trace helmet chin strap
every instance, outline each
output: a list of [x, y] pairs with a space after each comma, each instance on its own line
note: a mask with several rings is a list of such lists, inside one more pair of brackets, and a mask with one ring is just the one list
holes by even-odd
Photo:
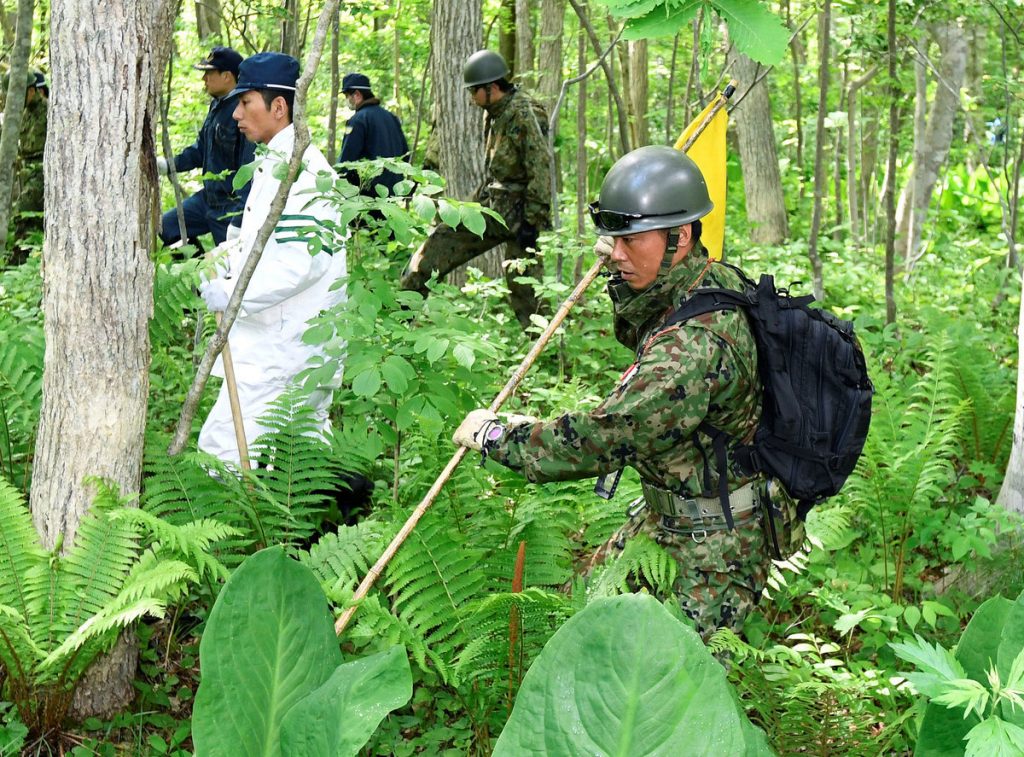
[[678, 248], [679, 235], [675, 230], [671, 230], [668, 234], [666, 242], [666, 246], [660, 268], [662, 273], [668, 272], [672, 267], [673, 260]]

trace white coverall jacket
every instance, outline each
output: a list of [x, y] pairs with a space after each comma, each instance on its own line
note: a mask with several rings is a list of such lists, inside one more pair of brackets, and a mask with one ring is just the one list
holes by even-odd
[[[302, 191], [315, 188], [316, 175], [325, 171], [337, 177], [320, 151], [310, 144], [305, 153], [302, 170], [292, 186], [282, 218], [264, 250], [243, 297], [240, 312], [228, 335], [248, 445], [268, 429], [256, 421], [289, 385], [318, 349], [301, 341], [310, 319], [344, 299], [344, 290], [330, 288], [339, 277], [346, 274], [345, 247], [339, 243], [331, 254], [324, 250], [314, 256], [292, 230], [312, 225], [313, 219], [337, 221], [337, 214], [329, 204], [319, 201], [309, 206], [313, 196]], [[219, 249], [227, 254], [217, 267], [230, 293], [266, 218], [281, 181], [272, 176], [275, 164], [289, 161], [294, 147], [294, 128], [290, 124], [267, 143], [270, 153], [257, 168], [241, 220], [241, 231], [236, 240], [230, 237]], [[240, 461], [226, 385], [222, 384], [218, 398], [199, 435], [199, 448], [237, 466]], [[312, 391], [307, 401], [326, 430], [329, 425], [327, 415], [333, 392], [329, 386]], [[212, 373], [223, 378], [223, 367], [219, 358]]]

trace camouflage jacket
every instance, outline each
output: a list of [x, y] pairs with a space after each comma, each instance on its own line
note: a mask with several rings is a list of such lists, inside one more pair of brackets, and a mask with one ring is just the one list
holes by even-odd
[[18, 162], [25, 163], [42, 161], [45, 147], [48, 107], [47, 101], [37, 93], [26, 106], [23, 113], [19, 137]]
[[552, 160], [547, 141], [548, 128], [547, 117], [542, 106], [523, 90], [515, 89], [487, 109], [486, 144], [486, 183], [477, 194], [477, 200], [500, 213], [512, 230], [522, 219], [539, 229], [549, 229], [551, 225], [551, 188]]
[[[634, 467], [645, 481], [688, 497], [718, 486], [712, 445], [701, 435], [708, 457], [711, 480], [704, 482], [704, 457], [692, 437], [703, 419], [737, 438], [751, 439], [760, 413], [760, 383], [757, 373], [756, 345], [743, 312], [712, 312], [664, 330], [659, 328], [695, 285], [740, 288], [736, 275], [726, 267], [708, 263], [706, 252], [699, 246], [646, 291], [619, 298], [616, 304], [617, 331], [635, 335], [642, 346], [639, 359], [624, 373], [616, 389], [594, 411], [566, 413], [556, 420], [511, 426], [490, 454], [492, 458], [536, 482], [579, 479], [606, 474], [627, 466]], [[729, 487], [732, 491], [750, 480], [732, 472]]]

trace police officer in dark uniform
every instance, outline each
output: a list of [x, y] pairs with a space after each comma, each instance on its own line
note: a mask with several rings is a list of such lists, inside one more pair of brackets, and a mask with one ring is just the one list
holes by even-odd
[[[380, 100], [373, 94], [369, 78], [361, 73], [349, 73], [343, 78], [342, 89], [350, 107], [356, 111], [348, 121], [340, 155], [339, 162], [345, 162], [384, 157], [404, 158], [408, 156], [409, 148], [399, 119], [380, 105]], [[361, 194], [377, 197], [377, 185], [384, 186], [390, 194], [401, 176], [391, 171], [386, 171], [371, 180], [367, 186], [361, 188]], [[349, 182], [358, 186], [360, 182], [357, 171], [351, 170], [344, 174]]]
[[[232, 115], [239, 96], [230, 94], [235, 87], [242, 56], [229, 47], [214, 47], [208, 56], [195, 65], [195, 69], [203, 71], [203, 80], [207, 93], [213, 98], [206, 118], [195, 143], [174, 157], [174, 163], [177, 173], [199, 168], [209, 175], [227, 172], [222, 178], [204, 180], [202, 190], [184, 200], [183, 207], [187, 240], [196, 246], [199, 235], [209, 232], [216, 245], [225, 242], [227, 228], [234, 217], [236, 226], [250, 187], [248, 183], [236, 193], [232, 185], [237, 168], [254, 160], [255, 145], [242, 136]], [[176, 208], [172, 208], [162, 215], [160, 237], [166, 246], [181, 240]], [[166, 162], [161, 156], [157, 161], [161, 173], [167, 174]]]

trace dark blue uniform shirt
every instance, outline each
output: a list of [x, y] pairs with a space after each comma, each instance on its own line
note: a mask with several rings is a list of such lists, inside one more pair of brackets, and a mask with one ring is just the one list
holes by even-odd
[[240, 132], [232, 114], [237, 104], [238, 96], [212, 99], [207, 116], [195, 142], [175, 157], [175, 169], [179, 172], [200, 168], [206, 173], [216, 174], [228, 170], [228, 174], [223, 179], [209, 179], [204, 181], [204, 198], [206, 206], [215, 210], [232, 210], [241, 211], [250, 187], [248, 183], [237, 193], [231, 188], [235, 173], [240, 166], [253, 160], [255, 152], [255, 143], [249, 142]]
[[[398, 118], [380, 106], [377, 97], [363, 102], [348, 121], [339, 161], [343, 162], [382, 157], [406, 157], [409, 151], [409, 147]], [[385, 172], [373, 180], [371, 185], [362, 192], [371, 196], [376, 196], [375, 186], [379, 184], [384, 185], [390, 192], [401, 177], [393, 172]], [[349, 182], [355, 184], [359, 183], [356, 171], [350, 171], [345, 175]]]

